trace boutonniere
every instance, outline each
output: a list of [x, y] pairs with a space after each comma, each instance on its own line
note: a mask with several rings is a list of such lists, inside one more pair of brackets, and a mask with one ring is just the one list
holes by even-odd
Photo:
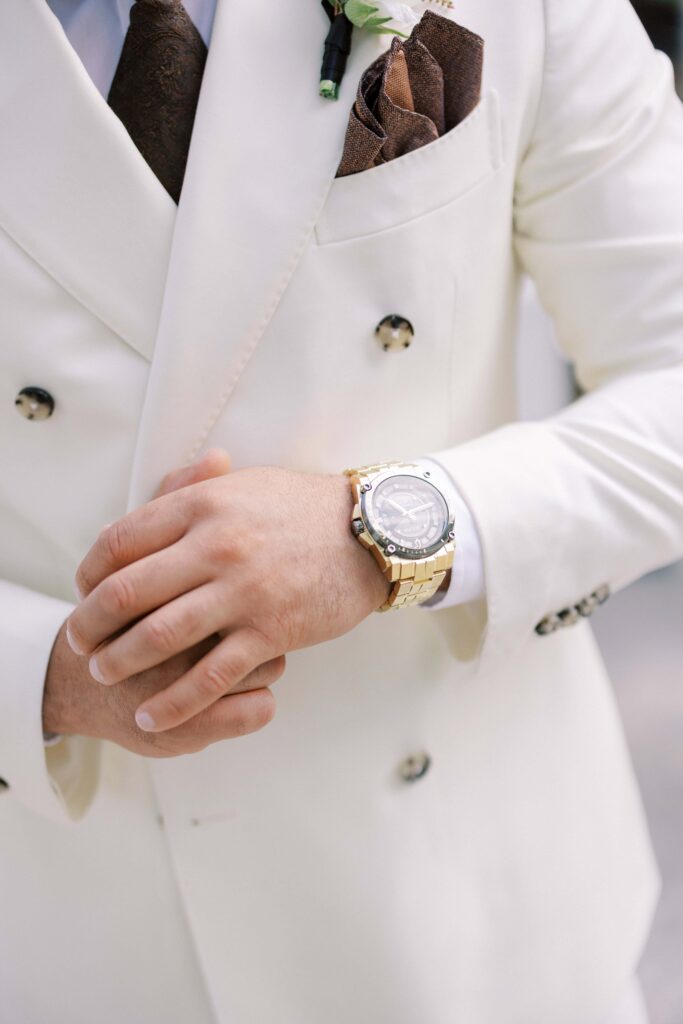
[[336, 99], [351, 47], [352, 34], [354, 26], [375, 34], [390, 33], [404, 36], [404, 32], [388, 27], [391, 22], [411, 27], [420, 20], [414, 9], [421, 6], [423, 2], [400, 2], [396, 0], [375, 0], [369, 3], [362, 0], [322, 0], [322, 4], [330, 20], [330, 29], [325, 41], [319, 88], [320, 96], [329, 99]]
[[410, 30], [420, 21], [422, 11], [430, 4], [450, 9], [454, 7], [453, 0], [370, 0], [322, 0], [322, 4], [330, 20], [330, 29], [325, 41], [319, 88], [320, 96], [329, 99], [336, 99], [351, 47], [351, 40], [354, 27], [376, 34], [391, 34], [406, 38], [403, 28]]

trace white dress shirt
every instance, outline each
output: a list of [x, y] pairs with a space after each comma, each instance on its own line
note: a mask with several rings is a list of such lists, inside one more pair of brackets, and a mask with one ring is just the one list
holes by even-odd
[[[119, 59], [129, 23], [129, 13], [134, 0], [46, 0], [61, 23], [68, 38], [100, 93], [107, 98]], [[484, 575], [481, 545], [471, 513], [446, 470], [432, 459], [421, 459], [433, 473], [433, 479], [447, 495], [455, 514], [456, 554], [449, 589], [434, 604], [421, 606], [429, 610], [462, 604], [482, 597], [484, 593]], [[184, 6], [208, 47], [216, 6], [216, 0], [184, 0]]]
[[[119, 59], [129, 23], [129, 12], [135, 0], [48, 0], [49, 5], [62, 24], [70, 41], [99, 91], [107, 97]], [[216, 0], [185, 0], [184, 5], [206, 44], [209, 45], [216, 4]]]

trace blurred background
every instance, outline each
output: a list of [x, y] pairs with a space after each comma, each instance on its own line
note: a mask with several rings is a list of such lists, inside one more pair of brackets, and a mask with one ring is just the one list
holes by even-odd
[[[651, 574], [613, 597], [591, 621], [615, 688], [638, 777], [665, 886], [650, 940], [639, 970], [653, 1024], [683, 1024], [683, 563]], [[526, 419], [542, 418], [555, 412], [574, 397], [574, 386], [570, 370], [554, 346], [552, 323], [539, 307], [532, 284], [527, 282], [521, 317], [519, 386], [521, 414]], [[657, 48], [668, 53], [676, 66], [679, 95], [683, 96], [683, 0], [631, 0]]]

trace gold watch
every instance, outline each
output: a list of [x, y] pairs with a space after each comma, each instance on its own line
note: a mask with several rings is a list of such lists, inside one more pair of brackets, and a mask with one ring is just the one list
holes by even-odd
[[351, 528], [360, 543], [373, 554], [388, 580], [394, 584], [387, 600], [377, 611], [382, 611], [422, 603], [434, 595], [453, 564], [455, 551], [454, 514], [444, 493], [432, 480], [430, 471], [412, 463], [391, 462], [344, 470], [351, 480], [354, 498]]

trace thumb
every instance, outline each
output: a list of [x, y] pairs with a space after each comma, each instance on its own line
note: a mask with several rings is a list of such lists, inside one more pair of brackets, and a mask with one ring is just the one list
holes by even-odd
[[208, 450], [193, 462], [187, 466], [169, 472], [163, 479], [158, 490], [155, 495], [157, 498], [190, 485], [227, 474], [231, 467], [230, 457], [224, 449], [213, 448]]

